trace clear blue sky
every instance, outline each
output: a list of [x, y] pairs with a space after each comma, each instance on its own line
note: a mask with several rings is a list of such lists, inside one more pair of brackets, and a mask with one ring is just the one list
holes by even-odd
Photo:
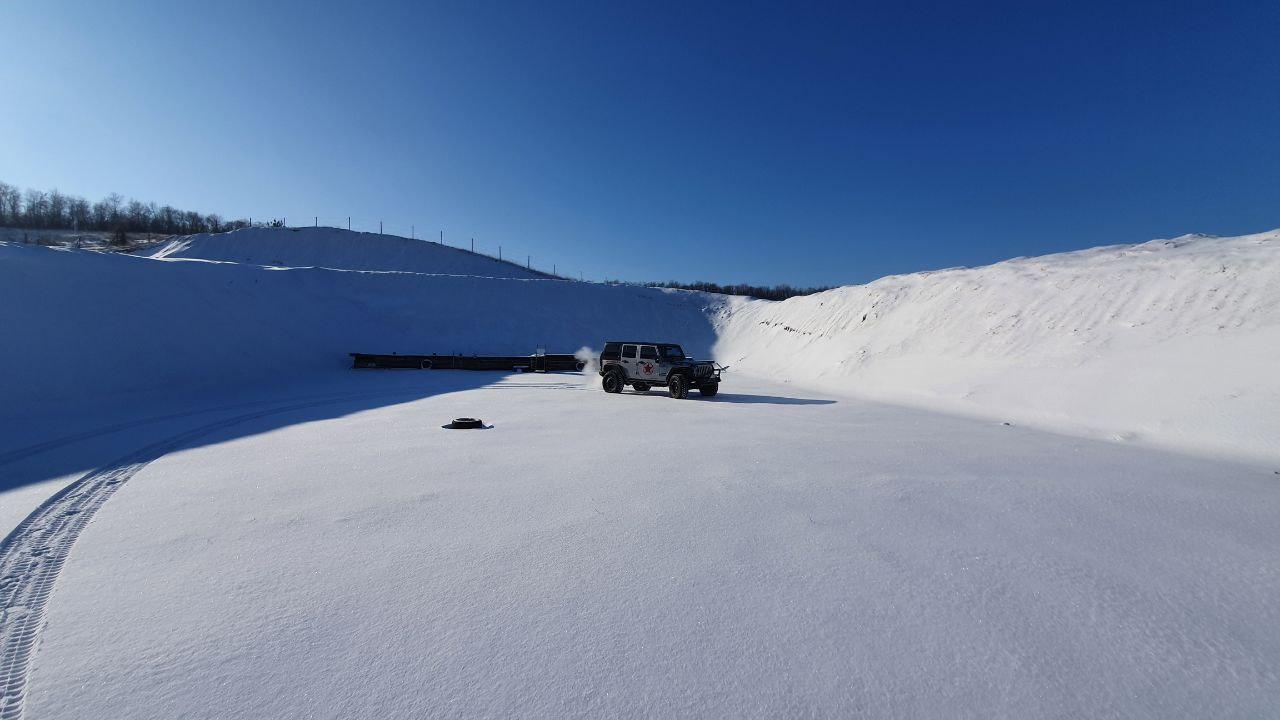
[[474, 236], [478, 245], [588, 276], [841, 285], [889, 274], [1194, 232], [1236, 234], [1280, 227], [1280, 2], [1043, 3], [710, 3], [0, 2], [0, 180], [96, 198], [110, 192], [233, 217], [346, 218], [429, 235], [442, 228], [452, 243]]

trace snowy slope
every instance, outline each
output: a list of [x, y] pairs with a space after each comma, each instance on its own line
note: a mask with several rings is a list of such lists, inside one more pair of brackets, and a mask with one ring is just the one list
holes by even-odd
[[172, 239], [138, 254], [163, 259], [197, 259], [282, 267], [316, 267], [358, 270], [391, 270], [408, 272], [514, 278], [542, 278], [548, 276], [510, 263], [444, 245], [389, 235], [324, 228], [248, 228], [220, 234], [200, 234]]
[[286, 385], [319, 372], [340, 373], [350, 366], [349, 352], [407, 353], [532, 354], [540, 345], [552, 352], [569, 352], [602, 342], [604, 333], [679, 338], [704, 357], [715, 339], [711, 320], [718, 300], [705, 294], [563, 281], [300, 268], [280, 269], [233, 263], [162, 261], [144, 257], [0, 244], [0, 329], [22, 352], [0, 353], [0, 377], [7, 378], [0, 419], [65, 414], [70, 408], [106, 404], [123, 397], [141, 403], [140, 392], [169, 393], [250, 382]]
[[[328, 229], [297, 231], [261, 229], [175, 240], [146, 259], [0, 244], [0, 317], [9, 333], [42, 359], [43, 371], [8, 389], [13, 413], [46, 410], [51, 399], [87, 401], [150, 389], [165, 391], [196, 385], [267, 380], [279, 384], [308, 371], [342, 369], [348, 352], [528, 353], [540, 345], [557, 352], [598, 345], [607, 336], [638, 335], [678, 339], [700, 357], [713, 353], [734, 371], [842, 393], [1188, 451], [1276, 458], [1280, 421], [1280, 289], [1280, 232], [1232, 238], [1192, 237], [1008, 261], [990, 266], [898, 276], [780, 303], [702, 294], [555, 281], [487, 277], [519, 268], [428, 243]], [[21, 373], [29, 368], [26, 356], [0, 357], [0, 370]], [[322, 269], [375, 265], [383, 272]]]
[[1194, 236], [1002, 262], [990, 266], [903, 275], [780, 302], [736, 302], [721, 328], [716, 354], [736, 370], [841, 392], [1124, 440], [1149, 442], [1181, 450], [1280, 457], [1280, 247], [1280, 231], [1232, 238]]

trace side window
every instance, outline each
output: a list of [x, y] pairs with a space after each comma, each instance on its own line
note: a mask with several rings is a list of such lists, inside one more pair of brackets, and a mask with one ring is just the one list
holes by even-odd
[[635, 345], [624, 345], [622, 352], [622, 357], [628, 359], [632, 359], [636, 358], [637, 350]]
[[658, 355], [656, 347], [650, 346], [642, 346], [640, 349], [640, 356], [642, 359], [653, 360], [658, 360]]
[[601, 356], [603, 360], [617, 360], [619, 357], [619, 345], [616, 343], [607, 343], [603, 351]]

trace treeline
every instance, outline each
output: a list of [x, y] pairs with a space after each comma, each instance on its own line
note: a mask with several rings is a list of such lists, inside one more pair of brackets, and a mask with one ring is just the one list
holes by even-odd
[[62, 193], [56, 189], [45, 191], [20, 188], [0, 181], [0, 227], [11, 227], [37, 229], [67, 229], [81, 231], [109, 231], [123, 238], [125, 233], [190, 234], [204, 232], [221, 232], [249, 226], [248, 220], [225, 220], [216, 214], [205, 214], [123, 197], [115, 192], [93, 203], [81, 197]]
[[768, 300], [784, 300], [791, 297], [808, 295], [832, 289], [824, 286], [817, 287], [799, 288], [784, 284], [773, 286], [755, 286], [747, 284], [724, 285], [708, 282], [683, 283], [671, 281], [672, 282], [645, 283], [646, 286], [693, 290], [729, 295], [745, 296]]

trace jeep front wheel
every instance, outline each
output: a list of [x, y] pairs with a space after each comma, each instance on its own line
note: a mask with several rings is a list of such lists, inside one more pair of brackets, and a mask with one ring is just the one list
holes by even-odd
[[670, 397], [677, 399], [683, 399], [687, 397], [688, 391], [688, 379], [682, 375], [674, 375], [668, 379], [668, 388]]
[[624, 381], [620, 372], [616, 371], [609, 371], [604, 376], [602, 382], [603, 389], [607, 393], [620, 393], [623, 389], [624, 385]]
[[718, 383], [701, 386], [699, 389], [700, 394], [704, 397], [714, 397], [718, 392]]

